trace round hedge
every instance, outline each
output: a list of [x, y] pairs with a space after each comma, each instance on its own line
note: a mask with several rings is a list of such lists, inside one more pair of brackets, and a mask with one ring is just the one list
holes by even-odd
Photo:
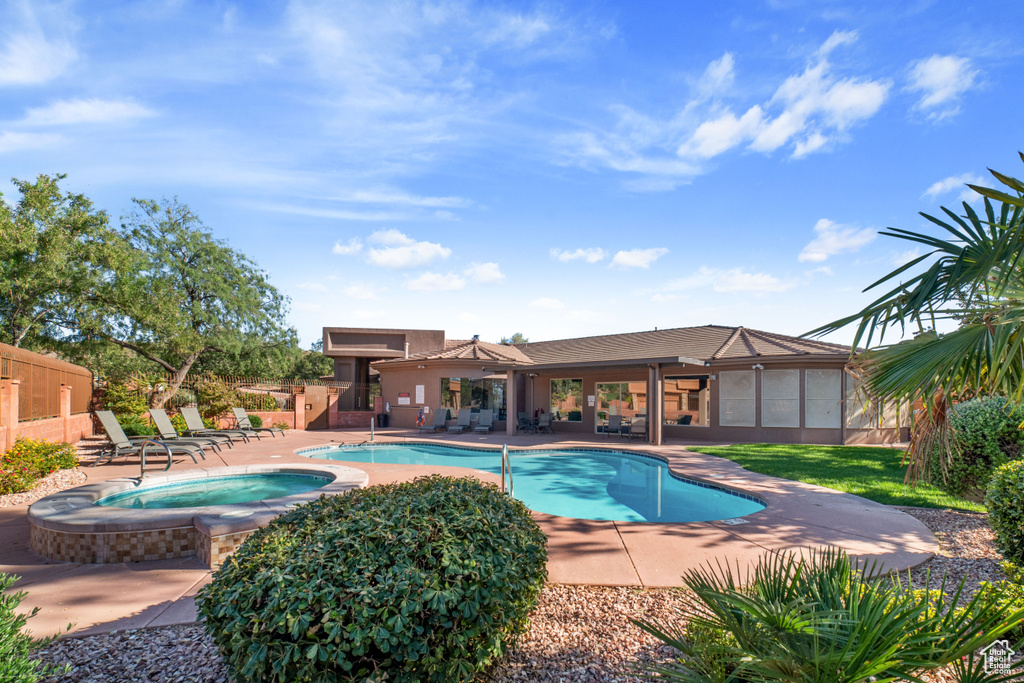
[[1024, 565], [1024, 461], [1018, 460], [997, 468], [992, 477], [984, 502], [989, 512], [989, 520], [995, 534], [997, 546], [1005, 559], [1017, 565]]
[[1024, 447], [1024, 431], [1018, 428], [1024, 418], [1024, 406], [1012, 404], [1004, 397], [990, 397], [970, 400], [957, 405], [950, 411], [949, 421], [953, 437], [951, 460], [944, 475], [939, 459], [940, 449], [936, 448], [933, 464], [933, 484], [954, 495], [980, 499], [994, 470], [1007, 462], [1020, 458]]
[[251, 535], [201, 592], [198, 607], [231, 672], [237, 681], [364, 681], [387, 673], [387, 681], [468, 681], [504, 653], [507, 646], [528, 627], [528, 619], [546, 579], [546, 538], [522, 503], [475, 479], [458, 479], [436, 475], [405, 483], [375, 486], [304, 504]]

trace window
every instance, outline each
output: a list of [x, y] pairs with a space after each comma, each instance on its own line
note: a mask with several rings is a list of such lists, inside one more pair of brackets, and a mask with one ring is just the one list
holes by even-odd
[[873, 429], [878, 427], [879, 421], [879, 411], [876, 402], [868, 395], [856, 378], [851, 375], [847, 378], [846, 412], [847, 418], [847, 429]]
[[762, 370], [762, 427], [773, 427], [798, 428], [800, 424], [800, 371], [796, 369]]
[[550, 408], [552, 419], [557, 421], [582, 422], [582, 410], [583, 400], [582, 379], [551, 379]]
[[506, 380], [501, 378], [460, 378], [441, 378], [441, 408], [449, 408], [454, 415], [459, 408], [470, 408], [476, 411], [489, 409], [495, 411], [495, 418], [499, 420], [506, 419], [506, 399], [505, 394]]
[[681, 425], [708, 426], [708, 409], [709, 385], [707, 376], [682, 376], [680, 377], [665, 377], [663, 383], [663, 420], [665, 425]]
[[646, 415], [646, 381], [634, 382], [596, 383], [595, 388], [597, 399], [597, 419], [595, 423], [596, 431], [601, 432], [608, 423], [609, 417], [615, 415], [623, 416], [622, 424], [630, 424], [633, 418]]
[[747, 371], [726, 371], [719, 373], [720, 414], [719, 421], [721, 426], [755, 427], [755, 370]]
[[807, 428], [826, 428], [839, 429], [841, 425], [841, 370], [813, 369], [806, 369], [805, 374], [805, 424]]

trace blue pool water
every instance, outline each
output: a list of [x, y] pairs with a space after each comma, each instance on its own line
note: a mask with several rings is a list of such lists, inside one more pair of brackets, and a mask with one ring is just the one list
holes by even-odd
[[270, 472], [265, 473], [202, 478], [128, 490], [97, 500], [96, 504], [109, 507], [141, 509], [198, 507], [212, 505], [225, 505], [271, 499], [309, 491], [325, 486], [332, 479], [313, 475]]
[[[665, 463], [659, 460], [622, 452], [594, 450], [550, 450], [546, 451], [510, 451], [510, 462], [514, 480], [514, 496], [533, 510], [549, 514], [582, 519], [645, 522], [693, 522], [735, 518], [751, 514], [765, 508], [762, 503], [722, 489], [682, 480], [671, 475]], [[432, 465], [464, 467], [501, 474], [501, 452], [454, 448], [435, 445], [403, 444], [334, 448], [305, 452], [308, 457], [353, 462]]]

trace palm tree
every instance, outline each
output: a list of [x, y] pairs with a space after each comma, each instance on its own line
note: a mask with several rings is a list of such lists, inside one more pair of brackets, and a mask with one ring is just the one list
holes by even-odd
[[[920, 214], [944, 231], [937, 236], [890, 227], [881, 234], [924, 246], [928, 251], [868, 286], [865, 292], [884, 285], [891, 288], [863, 310], [807, 333], [817, 337], [858, 322], [854, 348], [862, 343], [870, 349], [852, 362], [854, 372], [861, 374], [867, 391], [874, 397], [901, 402], [925, 401], [926, 409], [919, 417], [911, 445], [908, 481], [927, 476], [933, 444], [946, 441], [945, 418], [947, 402], [982, 395], [1000, 395], [1019, 402], [1024, 398], [1024, 223], [1024, 182], [991, 170], [994, 177], [1014, 194], [994, 189], [967, 185], [984, 197], [984, 217], [964, 201], [962, 217], [942, 206], [946, 219]], [[885, 335], [898, 327], [901, 336], [916, 329], [915, 337], [895, 344], [884, 344]], [[957, 329], [943, 334], [935, 331], [942, 321], [955, 321]], [[928, 265], [923, 271], [901, 282], [917, 265]]]

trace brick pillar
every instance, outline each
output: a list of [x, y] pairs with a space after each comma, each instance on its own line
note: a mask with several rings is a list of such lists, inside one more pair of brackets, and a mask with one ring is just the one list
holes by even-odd
[[12, 379], [0, 382], [0, 433], [4, 433], [5, 439], [4, 450], [13, 445], [16, 439], [19, 416], [19, 394], [21, 381]]
[[63, 440], [68, 443], [72, 442], [71, 404], [71, 391], [72, 387], [68, 385], [61, 385], [60, 394], [60, 415], [63, 425]]
[[518, 416], [517, 412], [518, 396], [516, 389], [517, 377], [517, 373], [513, 370], [508, 370], [506, 382], [506, 435], [510, 436], [515, 434], [518, 423]]
[[299, 430], [305, 430], [306, 426], [305, 419], [305, 392], [301, 393], [296, 393], [294, 396], [294, 429]]
[[328, 394], [328, 423], [329, 429], [339, 429], [338, 399], [338, 394]]

